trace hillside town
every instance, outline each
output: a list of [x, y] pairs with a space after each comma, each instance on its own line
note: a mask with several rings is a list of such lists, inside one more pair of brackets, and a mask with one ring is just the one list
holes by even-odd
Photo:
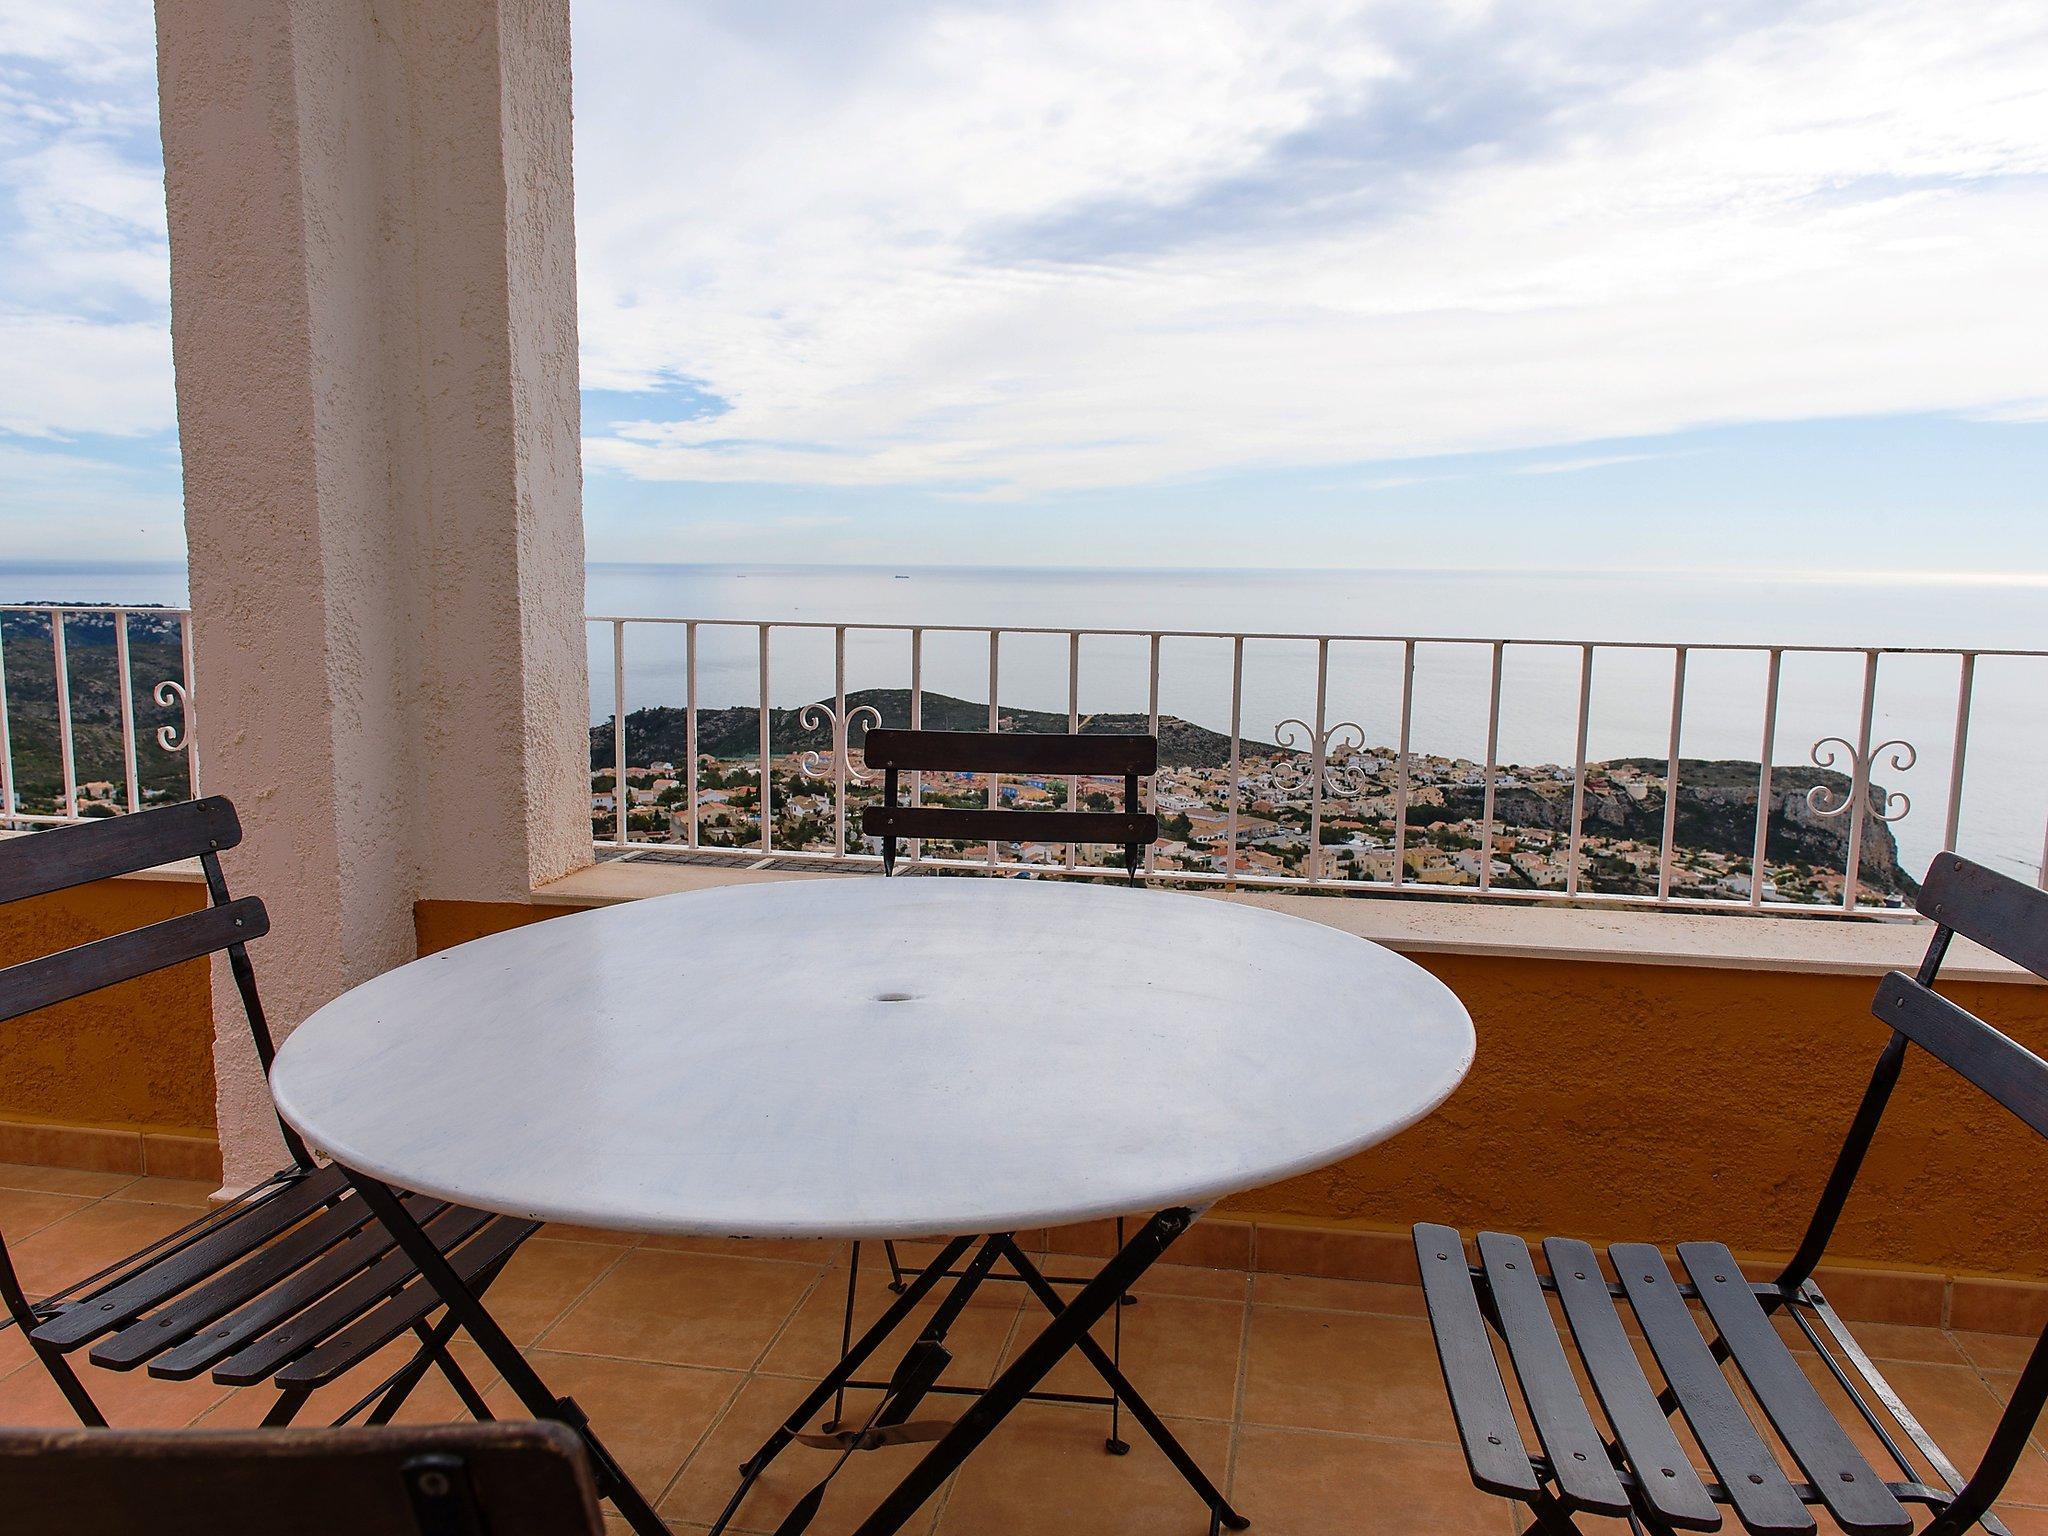
[[[1396, 750], [1366, 747], [1326, 763], [1319, 797], [1308, 755], [1269, 744], [1257, 752], [1241, 749], [1234, 792], [1230, 763], [1164, 763], [1149, 786], [1162, 834], [1152, 853], [1154, 872], [1379, 886], [1402, 882], [1445, 890], [1487, 884], [1498, 891], [1563, 891], [1568, 885], [1575, 773], [1571, 765], [1500, 765], [1494, 774], [1492, 836], [1487, 839], [1485, 764], [1416, 752], [1408, 763], [1405, 825], [1400, 823], [1401, 765]], [[1693, 901], [1839, 903], [1844, 886], [1843, 818], [1822, 818], [1806, 799], [1817, 783], [1839, 800], [1848, 781], [1808, 768], [1775, 769], [1769, 852], [1758, 893], [1753, 858], [1757, 771], [1755, 764], [1682, 763], [1669, 895]], [[697, 757], [693, 799], [688, 767], [664, 758], [626, 768], [625, 837], [633, 843], [761, 851], [759, 759], [702, 753]], [[1657, 895], [1667, 764], [1633, 759], [1587, 764], [1578, 889], [1590, 895]], [[793, 750], [770, 756], [773, 849], [777, 854], [878, 851], [860, 832], [859, 808], [880, 798], [855, 745], [842, 770], [829, 752]], [[1116, 782], [1026, 777], [998, 781], [998, 804], [1015, 809], [1117, 809], [1122, 786]], [[1871, 817], [1860, 873], [1867, 899], [1901, 905], [1911, 892], [1887, 830]], [[1115, 866], [1120, 850], [1027, 842], [999, 847], [1003, 862], [1032, 866]], [[988, 806], [989, 782], [981, 775], [925, 773], [917, 789], [925, 805]], [[620, 791], [614, 766], [599, 766], [590, 779], [593, 834], [600, 843], [620, 840]], [[980, 859], [987, 845], [927, 845], [926, 857]]]

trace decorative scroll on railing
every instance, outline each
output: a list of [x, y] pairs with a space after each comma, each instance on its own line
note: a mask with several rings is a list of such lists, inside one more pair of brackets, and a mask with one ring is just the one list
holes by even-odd
[[0, 605], [0, 829], [18, 830], [125, 813], [198, 796], [200, 772], [190, 616], [184, 609], [142, 606]]
[[[2048, 682], [2048, 652], [761, 621], [603, 617], [613, 661], [607, 715], [593, 729], [593, 833], [613, 858], [647, 850], [862, 866], [878, 858], [857, 833], [857, 808], [876, 792], [859, 752], [865, 728], [1152, 731], [1162, 738], [1161, 770], [1146, 791], [1164, 829], [1142, 872], [1154, 882], [1779, 913], [1900, 914], [1910, 910], [1915, 870], [1962, 831], [1967, 767], [1996, 790], [1971, 797], [1973, 849], [2017, 875], [2039, 882], [2048, 842], [2048, 790], [2028, 808], [2012, 754], [2043, 750], [2016, 702]], [[1121, 874], [1114, 851], [1056, 844], [932, 845], [910, 855], [931, 868], [1092, 877]], [[925, 803], [1022, 806], [1085, 803], [1115, 786], [921, 774], [906, 788]], [[628, 683], [627, 631], [639, 657], [678, 651], [688, 658], [680, 712], [661, 681]], [[1445, 708], [1432, 666], [1467, 681], [1472, 749], [1443, 746]], [[1083, 711], [1084, 656], [1125, 678], [1105, 710]], [[1162, 674], [1168, 662], [1210, 715], [1162, 713]], [[722, 643], [727, 704], [708, 708], [699, 696], [702, 656]], [[1928, 761], [1929, 698], [1955, 714], [1946, 761]], [[1911, 819], [1930, 774], [1945, 782], [1946, 820], [1938, 827]], [[1532, 718], [1554, 733], [1551, 759], [1506, 756], [1504, 741], [1530, 738]], [[2030, 669], [2026, 685], [1986, 696], [1979, 664]], [[1535, 660], [1555, 684], [1539, 708], [1515, 675]], [[1810, 744], [1806, 762], [1774, 763], [1781, 733]], [[1972, 723], [1996, 728], [1982, 764], [1971, 755]], [[863, 675], [889, 685], [848, 690], [850, 638]], [[931, 686], [934, 646], [949, 653], [948, 692]], [[1742, 668], [1750, 703], [1733, 698], [1730, 668]], [[1271, 652], [1299, 659], [1277, 682]], [[1626, 693], [1627, 731], [1606, 718]], [[830, 642], [829, 691], [814, 658]], [[785, 681], [797, 672], [819, 680], [807, 693]]]

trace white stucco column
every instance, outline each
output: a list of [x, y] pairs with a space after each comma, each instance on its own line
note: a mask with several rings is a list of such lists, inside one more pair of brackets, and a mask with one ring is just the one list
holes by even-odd
[[[206, 787], [236, 800], [249, 835], [229, 878], [269, 904], [274, 933], [254, 949], [260, 980], [279, 1034], [340, 990], [412, 957], [417, 898], [513, 899], [590, 858], [567, 0], [159, 0], [157, 16], [172, 275], [172, 321]], [[219, 1119], [229, 1184], [269, 1171], [279, 1156], [266, 1093], [238, 1015], [224, 1008], [215, 1029]]]

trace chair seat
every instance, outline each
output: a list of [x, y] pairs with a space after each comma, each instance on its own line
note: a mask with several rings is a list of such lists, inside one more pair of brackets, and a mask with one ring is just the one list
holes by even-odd
[[[33, 1340], [66, 1353], [90, 1344], [92, 1363], [119, 1371], [147, 1365], [152, 1376], [186, 1380], [208, 1371], [223, 1385], [246, 1385], [274, 1378], [280, 1387], [310, 1389], [330, 1382], [420, 1322], [442, 1304], [337, 1168], [293, 1169], [71, 1291], [37, 1304]], [[492, 1215], [420, 1196], [406, 1196], [405, 1203], [466, 1282], [496, 1270], [540, 1224]]]
[[[1909, 1532], [1914, 1524], [1891, 1485], [1869, 1464], [1809, 1380], [1725, 1245], [1681, 1243], [1682, 1283], [1650, 1244], [1617, 1244], [1607, 1250], [1617, 1282], [1610, 1284], [1591, 1245], [1555, 1237], [1543, 1243], [1546, 1277], [1521, 1238], [1489, 1232], [1478, 1235], [1479, 1265], [1469, 1266], [1463, 1236], [1448, 1226], [1424, 1224], [1414, 1232], [1427, 1306], [1462, 1446], [1480, 1488], [1537, 1505], [1553, 1498], [1568, 1511], [1617, 1516], [1635, 1512], [1675, 1529], [1720, 1530], [1725, 1506], [1756, 1536], [1792, 1536], [1817, 1529], [1810, 1505], [1822, 1505], [1841, 1530], [1863, 1536]], [[1527, 1451], [1492, 1342], [1502, 1338], [1541, 1451]], [[1669, 1390], [1661, 1400], [1624, 1327], [1616, 1299], [1626, 1299]], [[1707, 1479], [1695, 1469], [1672, 1427], [1680, 1412], [1710, 1466]], [[1739, 1399], [1722, 1359], [1729, 1361], [1768, 1422], [1769, 1440]], [[1573, 1368], [1574, 1353], [1606, 1421], [1601, 1426]], [[1779, 1446], [1804, 1477], [1795, 1483], [1783, 1469]], [[1931, 1502], [1940, 1496], [1904, 1483], [1899, 1490]], [[1565, 1325], [1557, 1322], [1548, 1295], [1556, 1294]]]

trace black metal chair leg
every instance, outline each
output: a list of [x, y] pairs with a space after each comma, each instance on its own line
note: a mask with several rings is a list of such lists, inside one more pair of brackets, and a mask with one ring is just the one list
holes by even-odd
[[0, 1239], [0, 1302], [68, 1404], [83, 1426], [94, 1428], [107, 1427], [108, 1421], [60, 1351], [36, 1343], [31, 1334], [39, 1322], [19, 1282], [4, 1241]]
[[886, 1258], [891, 1271], [890, 1290], [899, 1295], [903, 1292], [905, 1284], [904, 1275], [893, 1240], [885, 1240], [883, 1245]]
[[[1066, 1305], [896, 1487], [855, 1531], [855, 1536], [893, 1536], [1067, 1352], [1075, 1348], [1135, 1278], [1146, 1270], [1192, 1222], [1194, 1212], [1176, 1207], [1153, 1216], [1118, 1254]], [[1238, 1530], [1250, 1522], [1226, 1513], [1223, 1522]], [[1011, 1243], [1012, 1263], [1023, 1255]], [[1219, 1493], [1210, 1501], [1212, 1509], [1223, 1501]]]
[[579, 1434], [590, 1453], [597, 1487], [640, 1536], [668, 1536], [667, 1527], [607, 1448], [572, 1398], [556, 1397], [388, 1187], [373, 1178], [345, 1168], [349, 1180], [460, 1325], [484, 1353], [531, 1414], [567, 1425]]
[[[842, 1359], [851, 1349], [861, 1245], [857, 1240], [850, 1247], [848, 1273], [842, 1321], [841, 1354]], [[832, 1416], [823, 1427], [829, 1432], [837, 1429], [844, 1418], [844, 1384], [834, 1394]]]

